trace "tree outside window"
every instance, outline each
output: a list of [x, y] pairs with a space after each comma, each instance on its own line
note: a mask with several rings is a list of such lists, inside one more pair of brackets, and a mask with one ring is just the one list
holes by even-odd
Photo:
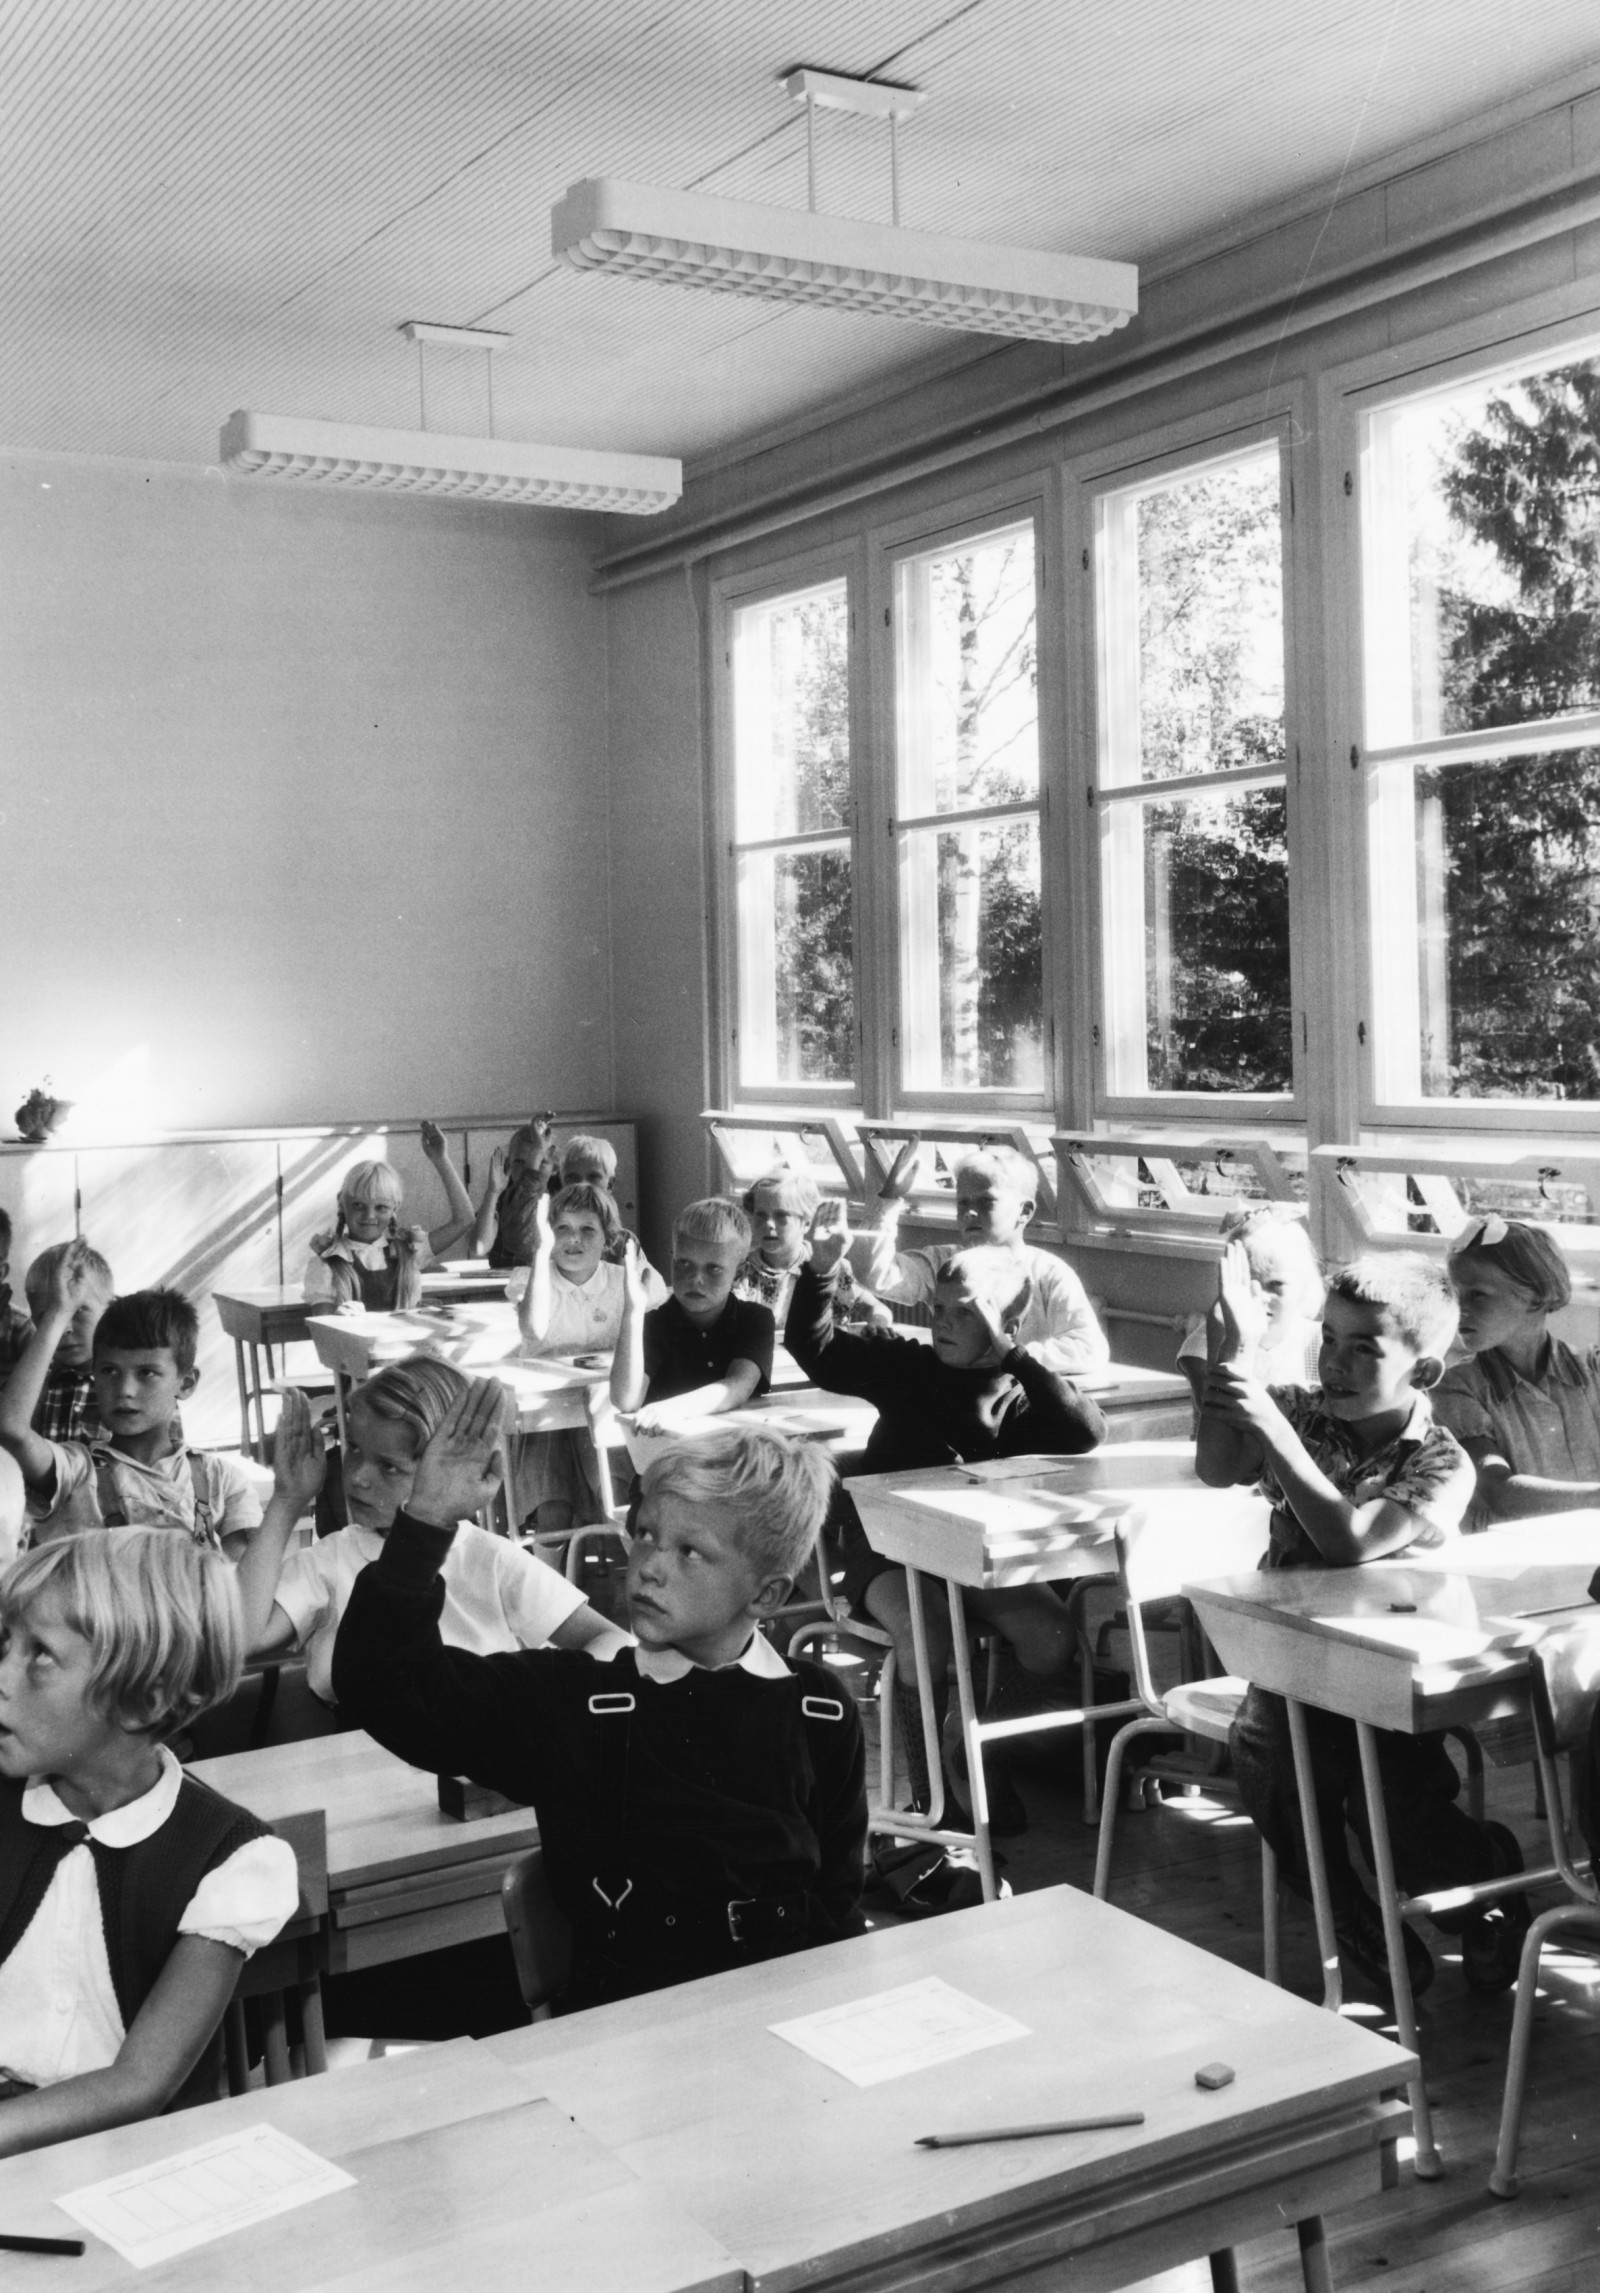
[[1285, 771], [1282, 533], [1276, 441], [1099, 495], [1095, 505], [1099, 723], [1096, 799], [1101, 835], [1102, 951], [1106, 1095], [1121, 1098], [1177, 1093], [1285, 1096], [1293, 1090], [1289, 949], [1289, 868]]
[[898, 818], [895, 824], [900, 935], [900, 1077], [905, 1092], [1004, 1090], [1040, 1095], [1044, 1087], [1042, 1000], [1043, 977], [1034, 531], [1030, 522], [904, 559], [895, 566]]
[[1600, 1100], [1600, 359], [1454, 386], [1375, 411], [1366, 418], [1362, 465], [1364, 632], [1375, 973], [1386, 982], [1375, 1033], [1378, 1100]]
[[740, 1088], [854, 1083], [856, 1042], [852, 879], [847, 584], [842, 580], [736, 609], [732, 617], [735, 899], [737, 991], [736, 1052]]

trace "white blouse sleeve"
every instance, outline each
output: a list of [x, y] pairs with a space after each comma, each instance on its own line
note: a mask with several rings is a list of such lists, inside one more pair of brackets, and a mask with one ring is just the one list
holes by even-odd
[[248, 1956], [271, 1941], [296, 1910], [299, 1895], [297, 1865], [291, 1846], [273, 1834], [251, 1840], [206, 1874], [178, 1922], [179, 1932], [224, 1944]]

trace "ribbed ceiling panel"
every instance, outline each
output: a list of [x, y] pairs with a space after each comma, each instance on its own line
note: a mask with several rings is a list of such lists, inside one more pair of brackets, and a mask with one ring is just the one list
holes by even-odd
[[[0, 0], [0, 443], [207, 463], [233, 406], [406, 426], [418, 420], [416, 356], [394, 331], [406, 316], [505, 328], [516, 337], [495, 364], [496, 425], [507, 435], [701, 456], [866, 387], [975, 355], [972, 340], [825, 312], [776, 312], [727, 298], [565, 273], [548, 256], [548, 208], [572, 180], [600, 172], [801, 206], [806, 193], [805, 125], [776, 82], [796, 62], [911, 81], [929, 93], [923, 113], [901, 132], [903, 220], [920, 227], [1149, 262], [1580, 67], [1595, 55], [1594, 0], [1542, 0], [1508, 31], [1504, 0], [1336, 0], [1294, 11], [1277, 0], [1104, 0], [1095, 8], [1034, 0], [350, 0]], [[887, 219], [887, 131], [826, 113], [817, 133], [822, 206]], [[484, 420], [481, 360], [430, 355], [430, 417], [441, 427]]]

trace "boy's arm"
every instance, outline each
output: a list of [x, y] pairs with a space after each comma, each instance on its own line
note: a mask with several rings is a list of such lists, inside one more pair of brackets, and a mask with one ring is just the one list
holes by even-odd
[[640, 1406], [635, 1414], [635, 1428], [641, 1433], [674, 1431], [680, 1424], [742, 1407], [759, 1395], [763, 1382], [763, 1371], [758, 1363], [737, 1358], [731, 1361], [724, 1376], [692, 1390]]
[[421, 1125], [421, 1142], [424, 1153], [443, 1185], [449, 1205], [449, 1216], [443, 1223], [430, 1230], [428, 1240], [435, 1258], [440, 1258], [474, 1228], [475, 1215], [470, 1198], [450, 1156], [444, 1133], [436, 1123], [425, 1119]]
[[1458, 1435], [1476, 1470], [1478, 1490], [1490, 1514], [1497, 1519], [1519, 1519], [1563, 1512], [1600, 1505], [1600, 1482], [1564, 1482], [1540, 1476], [1516, 1472], [1492, 1435], [1476, 1439]]
[[644, 1361], [644, 1317], [647, 1309], [643, 1270], [646, 1262], [637, 1240], [630, 1240], [623, 1258], [624, 1289], [621, 1324], [608, 1383], [612, 1408], [625, 1415], [636, 1411], [644, 1401], [647, 1385]]
[[86, 1246], [79, 1240], [72, 1243], [51, 1268], [45, 1302], [33, 1335], [0, 1394], [0, 1444], [17, 1459], [30, 1499], [51, 1498], [55, 1484], [54, 1447], [33, 1431], [32, 1422], [54, 1354], [71, 1321], [96, 1284], [86, 1261]]
[[1049, 1367], [1034, 1354], [1015, 1346], [1002, 1364], [1019, 1382], [1029, 1402], [1026, 1424], [1029, 1449], [1058, 1450], [1077, 1455], [1095, 1447], [1107, 1438], [1108, 1425], [1096, 1402], [1080, 1392], [1069, 1376]]
[[[1237, 1372], [1213, 1370], [1207, 1384], [1207, 1410], [1211, 1409], [1224, 1380], [1231, 1380], [1226, 1403], [1232, 1421], [1248, 1428], [1270, 1466], [1286, 1506], [1328, 1565], [1351, 1566], [1378, 1559], [1416, 1543], [1431, 1524], [1436, 1534], [1439, 1523], [1390, 1494], [1357, 1505], [1337, 1489], [1306, 1448], [1299, 1435], [1266, 1388]], [[1444, 1511], [1453, 1515], [1443, 1526], [1456, 1526], [1471, 1494], [1465, 1456], [1451, 1443], [1460, 1465], [1461, 1488], [1441, 1493]]]
[[588, 1601], [562, 1621], [550, 1634], [550, 1645], [567, 1650], [586, 1650], [596, 1661], [608, 1661], [619, 1649], [632, 1644], [630, 1635], [604, 1617]]
[[1263, 1471], [1263, 1447], [1251, 1419], [1240, 1415], [1235, 1407], [1238, 1391], [1247, 1386], [1264, 1400], [1266, 1392], [1245, 1376], [1245, 1365], [1252, 1359], [1265, 1323], [1265, 1312], [1255, 1293], [1242, 1243], [1232, 1242], [1225, 1248], [1219, 1271], [1219, 1296], [1206, 1321], [1208, 1369], [1199, 1394], [1200, 1411], [1196, 1443], [1196, 1471], [1203, 1484], [1216, 1487], [1254, 1483]]
[[551, 1316], [551, 1270], [553, 1251], [553, 1232], [550, 1219], [548, 1195], [540, 1193], [536, 1199], [534, 1215], [534, 1246], [529, 1279], [518, 1305], [518, 1325], [522, 1340], [533, 1345], [541, 1344], [549, 1331]]
[[0, 2104], [0, 2156], [7, 2156], [159, 2114], [179, 2091], [220, 2023], [237, 1983], [242, 1955], [228, 1946], [196, 1935], [180, 1935], [160, 1974], [125, 2037], [114, 2062], [106, 2068], [67, 2079]]

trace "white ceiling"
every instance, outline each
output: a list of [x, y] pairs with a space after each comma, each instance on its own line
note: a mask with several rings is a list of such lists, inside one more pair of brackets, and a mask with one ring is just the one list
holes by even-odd
[[[778, 312], [734, 298], [570, 274], [549, 259], [548, 208], [571, 181], [601, 172], [802, 206], [805, 132], [777, 77], [796, 62], [915, 83], [929, 100], [901, 137], [904, 222], [1149, 263], [1596, 62], [1596, 0], [1307, 0], [739, 0], [0, 0], [0, 445], [193, 462], [214, 461], [219, 424], [235, 406], [404, 427], [417, 423], [416, 353], [394, 331], [407, 317], [509, 330], [516, 338], [495, 360], [495, 417], [502, 435], [704, 457], [854, 393], [981, 354], [970, 338], [819, 311]], [[885, 131], [833, 114], [820, 125], [822, 206], [888, 218]], [[483, 428], [482, 360], [430, 352], [429, 419], [436, 428]]]

